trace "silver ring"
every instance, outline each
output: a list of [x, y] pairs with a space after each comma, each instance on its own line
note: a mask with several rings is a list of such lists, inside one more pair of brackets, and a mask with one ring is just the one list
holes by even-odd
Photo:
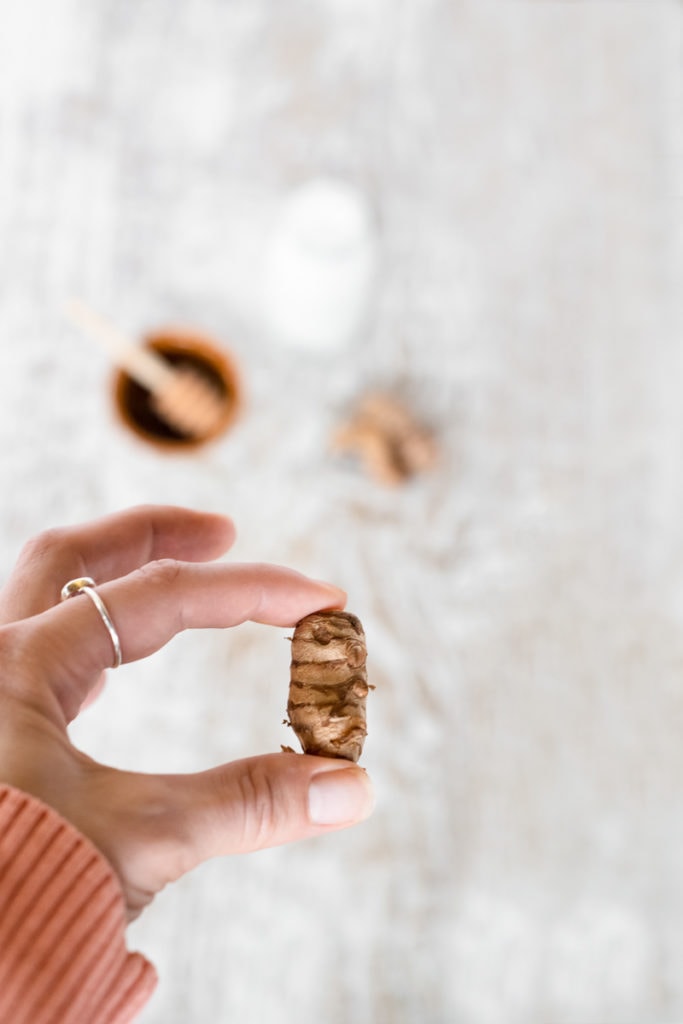
[[74, 579], [65, 584], [61, 591], [61, 601], [65, 600], [83, 593], [87, 595], [93, 603], [99, 614], [109, 634], [114, 650], [114, 659], [113, 668], [118, 668], [122, 662], [122, 654], [119, 636], [112, 619], [105, 604], [96, 590], [94, 580], [88, 576]]

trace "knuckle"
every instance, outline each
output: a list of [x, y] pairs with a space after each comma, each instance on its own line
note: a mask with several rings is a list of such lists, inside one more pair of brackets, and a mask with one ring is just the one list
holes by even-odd
[[149, 518], [158, 512], [159, 508], [156, 504], [149, 502], [143, 502], [132, 506], [129, 510], [129, 514], [139, 516], [145, 518]]
[[242, 813], [242, 837], [244, 846], [251, 849], [259, 849], [272, 845], [276, 838], [278, 822], [278, 804], [271, 777], [261, 764], [247, 762], [238, 779], [240, 802]]
[[20, 561], [26, 563], [32, 563], [48, 561], [52, 562], [62, 557], [69, 548], [68, 533], [64, 528], [54, 527], [42, 531], [28, 540], [24, 545], [20, 554]]
[[171, 558], [160, 558], [152, 561], [141, 567], [138, 571], [142, 578], [154, 585], [165, 589], [173, 586], [179, 578], [181, 571], [181, 563]]
[[[54, 706], [50, 683], [45, 678], [41, 667], [35, 660], [36, 636], [34, 625], [23, 622], [0, 627], [0, 660], [4, 669], [0, 676], [0, 699], [12, 698], [24, 707], [33, 707], [49, 715]], [[6, 718], [6, 708], [3, 708], [2, 718]]]

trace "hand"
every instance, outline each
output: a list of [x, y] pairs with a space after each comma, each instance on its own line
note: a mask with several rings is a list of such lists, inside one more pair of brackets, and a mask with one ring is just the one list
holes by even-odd
[[117, 770], [97, 763], [71, 745], [66, 726], [102, 685], [103, 671], [113, 663], [112, 641], [93, 603], [82, 595], [59, 603], [60, 587], [71, 578], [91, 575], [119, 633], [124, 663], [145, 658], [185, 628], [232, 626], [248, 620], [285, 627], [316, 610], [344, 606], [346, 595], [335, 587], [309, 579], [289, 569], [263, 564], [234, 564], [211, 561], [228, 549], [234, 538], [233, 524], [224, 517], [168, 507], [139, 507], [80, 527], [48, 531], [28, 544], [0, 597], [0, 779], [39, 798], [71, 822], [101, 850], [119, 876], [130, 920], [165, 886], [209, 857], [250, 851], [330, 831], [365, 818], [372, 809], [371, 787], [364, 771], [348, 762], [284, 753], [253, 757], [191, 775], [148, 775]]

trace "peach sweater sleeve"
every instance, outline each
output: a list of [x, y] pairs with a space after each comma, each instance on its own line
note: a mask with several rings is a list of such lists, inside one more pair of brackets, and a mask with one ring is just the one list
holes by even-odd
[[119, 1024], [133, 1020], [157, 986], [155, 969], [138, 953], [128, 953], [125, 943], [125, 913], [121, 888], [111, 866], [89, 841], [52, 809], [20, 790], [0, 783], [0, 1020], [20, 1024]]

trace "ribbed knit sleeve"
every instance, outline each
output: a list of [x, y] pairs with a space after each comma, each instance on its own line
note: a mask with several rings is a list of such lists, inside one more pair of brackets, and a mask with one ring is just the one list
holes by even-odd
[[47, 805], [12, 787], [0, 783], [0, 1021], [15, 1024], [123, 1024], [132, 1020], [150, 997], [156, 985], [156, 970], [139, 954], [129, 954], [126, 948], [124, 903], [120, 885], [109, 863], [85, 837]]

